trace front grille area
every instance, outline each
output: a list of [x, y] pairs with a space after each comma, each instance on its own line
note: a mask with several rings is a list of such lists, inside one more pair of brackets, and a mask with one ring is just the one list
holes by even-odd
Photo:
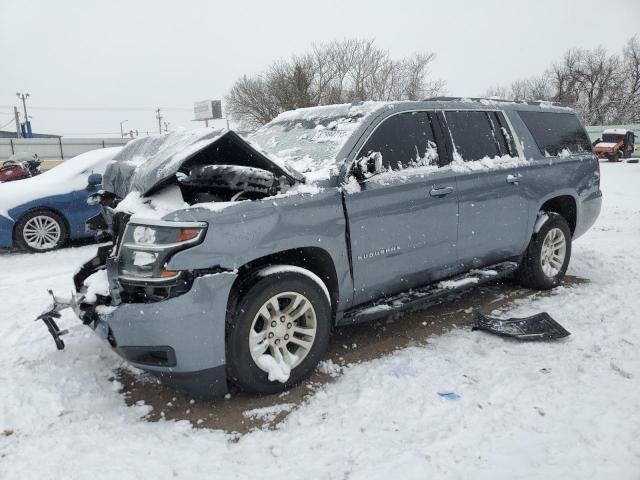
[[159, 284], [148, 282], [136, 282], [136, 283], [120, 280], [120, 295], [122, 303], [152, 303], [161, 301], [181, 295], [189, 291], [192, 284], [192, 275], [184, 274], [170, 283]]
[[117, 353], [130, 362], [143, 365], [172, 367], [177, 365], [175, 352], [171, 346], [127, 346], [125, 347], [119, 347], [115, 348]]

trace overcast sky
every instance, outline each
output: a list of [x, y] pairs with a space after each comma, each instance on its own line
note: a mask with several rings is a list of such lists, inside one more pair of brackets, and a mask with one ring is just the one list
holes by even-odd
[[170, 127], [195, 125], [191, 111], [194, 100], [225, 97], [237, 76], [259, 72], [277, 59], [306, 51], [313, 43], [350, 37], [373, 38], [395, 58], [426, 50], [436, 52], [433, 75], [446, 81], [448, 94], [459, 96], [480, 96], [489, 86], [540, 73], [570, 47], [594, 48], [601, 45], [612, 51], [619, 52], [629, 37], [640, 32], [640, 0], [511, 0], [454, 0], [282, 1], [198, 0], [162, 1], [66, 0], [46, 1], [0, 0], [0, 128], [11, 120], [12, 105], [19, 105], [15, 92], [30, 92], [27, 106], [35, 132], [67, 134], [118, 133], [120, 120], [128, 120], [124, 129], [157, 132], [154, 108], [160, 106]]

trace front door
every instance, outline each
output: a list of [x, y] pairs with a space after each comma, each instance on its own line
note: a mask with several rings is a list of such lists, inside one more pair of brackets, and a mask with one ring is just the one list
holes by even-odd
[[360, 304], [428, 283], [451, 274], [457, 267], [456, 241], [458, 220], [457, 213], [457, 196], [454, 174], [448, 169], [441, 169], [441, 159], [446, 157], [438, 147], [433, 129], [439, 126], [429, 112], [420, 111], [399, 113], [386, 118], [373, 132], [355, 158], [359, 159], [378, 153], [382, 156], [383, 171], [363, 182], [355, 189], [345, 189], [345, 201], [350, 230], [354, 283], [354, 305]]

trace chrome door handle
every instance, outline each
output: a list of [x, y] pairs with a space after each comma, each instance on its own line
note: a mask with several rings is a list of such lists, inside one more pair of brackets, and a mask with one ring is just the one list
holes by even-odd
[[521, 181], [523, 177], [522, 175], [518, 173], [519, 174], [513, 175], [511, 174], [507, 175], [506, 179], [507, 183], [513, 184], [517, 184]]
[[450, 186], [445, 186], [447, 187], [433, 187], [430, 191], [430, 196], [435, 197], [439, 197], [447, 195], [455, 191], [454, 187]]

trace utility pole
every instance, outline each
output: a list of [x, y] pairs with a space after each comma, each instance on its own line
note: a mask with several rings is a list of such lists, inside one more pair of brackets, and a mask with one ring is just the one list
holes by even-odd
[[16, 127], [16, 134], [17, 138], [21, 138], [22, 134], [21, 136], [20, 119], [18, 109], [15, 105], [14, 108], [14, 112]]
[[120, 122], [120, 126], [121, 138], [124, 138], [123, 125], [123, 124], [127, 122], [129, 120], [124, 120]]
[[162, 117], [160, 108], [157, 108], [156, 111], [156, 117], [158, 121], [159, 131], [160, 134], [162, 134], [162, 123], [163, 115]]
[[17, 91], [16, 96], [22, 100], [24, 113], [25, 124], [25, 129], [26, 137], [29, 138], [32, 136], [31, 133], [31, 127], [28, 115], [27, 113], [26, 100], [31, 95], [28, 93], [22, 93], [18, 92]]

